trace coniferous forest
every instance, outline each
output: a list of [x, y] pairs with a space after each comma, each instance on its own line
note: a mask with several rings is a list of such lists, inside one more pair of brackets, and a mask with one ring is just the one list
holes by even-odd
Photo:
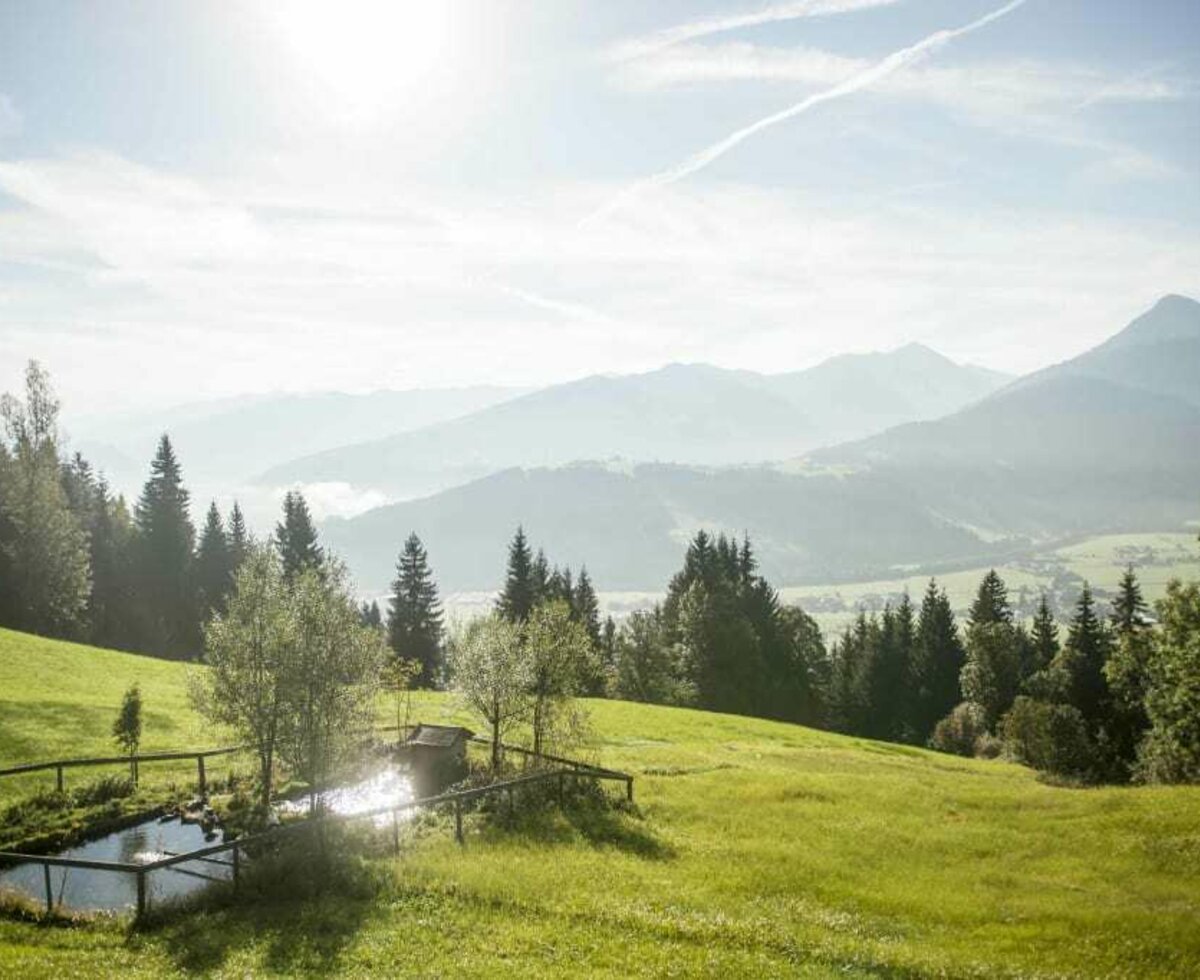
[[[782, 604], [776, 589], [759, 574], [752, 541], [698, 531], [659, 604], [617, 621], [601, 617], [597, 591], [586, 568], [558, 567], [518, 529], [510, 545], [495, 614], [515, 626], [531, 623], [540, 609], [559, 608], [583, 641], [562, 693], [685, 706], [775, 719], [962, 754], [1011, 757], [1061, 780], [1084, 782], [1200, 780], [1200, 584], [1173, 582], [1153, 610], [1144, 599], [1133, 567], [1128, 568], [1110, 610], [1102, 612], [1085, 582], [1068, 622], [1057, 623], [1044, 596], [1031, 622], [1017, 620], [1004, 581], [993, 571], [984, 576], [964, 622], [958, 623], [945, 591], [933, 579], [917, 603], [907, 596], [828, 639], [802, 608]], [[200, 658], [204, 625], [224, 612], [238, 569], [254, 544], [237, 503], [225, 514], [210, 503], [197, 530], [182, 467], [166, 434], [160, 439], [141, 493], [131, 507], [80, 454], [64, 455], [58, 433], [59, 406], [46, 372], [30, 363], [23, 397], [4, 396], [0, 478], [0, 626], [175, 659]], [[386, 611], [375, 601], [362, 603], [361, 622], [384, 631], [397, 661], [411, 663], [413, 684], [432, 689], [452, 683], [447, 654], [460, 639], [447, 629], [430, 557], [415, 532], [402, 543]], [[270, 540], [286, 580], [329, 562], [303, 495], [290, 491]]]

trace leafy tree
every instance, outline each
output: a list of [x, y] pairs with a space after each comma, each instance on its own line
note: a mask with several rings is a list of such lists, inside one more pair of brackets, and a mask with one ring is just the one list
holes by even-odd
[[222, 610], [229, 592], [232, 588], [234, 568], [221, 515], [214, 501], [207, 512], [205, 524], [202, 530], [196, 557], [196, 576], [202, 620], [207, 621], [213, 612]]
[[292, 677], [290, 661], [295, 642], [296, 624], [278, 556], [270, 548], [253, 546], [235, 576], [235, 587], [224, 614], [218, 614], [205, 628], [205, 662], [210, 669], [196, 679], [191, 690], [195, 706], [212, 722], [230, 726], [242, 741], [252, 746], [257, 758], [262, 806], [267, 807], [271, 800], [274, 769], [280, 743], [287, 728], [287, 711]]
[[1200, 582], [1185, 584], [1173, 579], [1168, 585], [1166, 595], [1155, 606], [1160, 626], [1153, 636], [1153, 646], [1146, 669], [1145, 706], [1150, 728], [1139, 750], [1138, 775], [1146, 781], [1167, 783], [1200, 782]]
[[657, 607], [650, 611], [639, 610], [631, 613], [616, 636], [616, 670], [615, 689], [618, 697], [625, 700], [665, 704], [689, 704], [692, 700], [689, 692], [681, 687], [680, 672], [671, 645], [665, 641], [661, 611]]
[[521, 638], [519, 627], [505, 616], [498, 612], [488, 617], [474, 620], [450, 646], [449, 665], [454, 684], [468, 707], [478, 715], [489, 728], [492, 743], [491, 762], [493, 770], [498, 770], [502, 762], [502, 741], [505, 733], [528, 717], [533, 676], [532, 664]]
[[1001, 726], [1005, 745], [1009, 754], [1018, 761], [1044, 772], [1079, 778], [1089, 777], [1095, 754], [1083, 715], [1074, 706], [1060, 703], [1048, 703], [1020, 695], [1006, 715]]
[[964, 701], [954, 707], [948, 715], [937, 723], [931, 736], [929, 745], [939, 751], [970, 757], [975, 754], [977, 743], [988, 731], [983, 709], [976, 702]]
[[777, 648], [785, 652], [791, 663], [783, 664], [776, 663], [775, 671], [778, 675], [779, 707], [777, 717], [787, 717], [806, 725], [820, 726], [826, 723], [825, 692], [829, 684], [830, 665], [820, 628], [816, 621], [798, 606], [782, 606], [778, 613], [783, 636]]
[[535, 604], [541, 598], [538, 580], [535, 576], [534, 561], [523, 528], [519, 526], [509, 547], [505, 586], [497, 601], [497, 611], [506, 619], [513, 623], [521, 622], [528, 618]]
[[965, 654], [949, 599], [944, 590], [939, 590], [935, 581], [931, 580], [923, 597], [917, 625], [912, 665], [913, 705], [910, 717], [917, 739], [923, 742], [930, 737], [937, 722], [949, 713], [961, 698], [960, 675], [965, 662]]
[[142, 733], [142, 701], [139, 686], [135, 684], [125, 691], [120, 710], [112, 728], [112, 735], [124, 753], [130, 757], [130, 778], [136, 783], [137, 779], [137, 765], [134, 758], [137, 753]]
[[987, 731], [993, 731], [998, 721], [1011, 706], [1019, 691], [1021, 676], [1021, 668], [1014, 628], [1001, 619], [976, 621], [967, 629], [966, 660], [960, 679], [963, 697], [981, 709], [983, 722]]
[[409, 725], [411, 710], [411, 692], [421, 672], [421, 664], [417, 661], [388, 656], [385, 660], [380, 676], [383, 689], [393, 696], [396, 714], [397, 743], [402, 742]]
[[60, 473], [57, 424], [59, 408], [47, 374], [36, 361], [30, 361], [26, 371], [26, 389], [24, 402], [6, 393], [0, 401], [0, 414], [8, 444], [0, 458], [0, 549], [4, 578], [3, 599], [9, 624], [21, 629], [51, 635], [70, 635], [84, 632], [86, 608], [90, 590], [87, 536], [69, 503]]
[[438, 681], [441, 671], [443, 627], [443, 616], [437, 588], [430, 570], [426, 551], [416, 533], [411, 533], [398, 560], [388, 612], [388, 637], [390, 646], [398, 658], [416, 660], [422, 667], [416, 682], [421, 687], [433, 687]]
[[534, 752], [541, 755], [551, 743], [563, 740], [564, 735], [575, 727], [576, 714], [571, 711], [572, 697], [580, 690], [583, 680], [593, 672], [594, 650], [582, 624], [572, 616], [571, 610], [565, 601], [555, 600], [538, 605], [521, 627], [523, 644], [529, 664], [529, 712]]
[[151, 475], [144, 487], [135, 509], [135, 521], [138, 533], [135, 555], [137, 590], [141, 599], [142, 649], [174, 657], [192, 656], [199, 648], [199, 624], [192, 565], [195, 532], [188, 515], [189, 494], [183, 485], [181, 471], [168, 436], [163, 434], [151, 464]]
[[324, 561], [324, 551], [317, 543], [318, 539], [307, 503], [300, 491], [287, 491], [283, 504], [283, 520], [275, 525], [274, 544], [279, 554], [285, 579], [291, 581], [307, 569], [320, 569]]
[[288, 600], [291, 642], [284, 664], [280, 746], [293, 772], [308, 784], [311, 810], [317, 810], [320, 790], [328, 785], [336, 766], [349, 758], [361, 740], [360, 732], [372, 726], [380, 670], [385, 653], [381, 631], [361, 625], [358, 608], [347, 590], [345, 569], [337, 563], [326, 563], [324, 567], [306, 566], [292, 579]]
[[1008, 597], [1007, 589], [1002, 579], [993, 568], [987, 572], [981, 582], [969, 612], [968, 619], [968, 626], [999, 623], [1009, 625], [1013, 624], [1013, 613]]

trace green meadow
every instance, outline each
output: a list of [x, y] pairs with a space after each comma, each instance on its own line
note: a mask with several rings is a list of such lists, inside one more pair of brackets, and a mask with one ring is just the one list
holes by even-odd
[[[1070, 788], [1044, 784], [1028, 769], [997, 761], [973, 761], [761, 720], [621, 702], [592, 701], [589, 757], [636, 774], [634, 808], [548, 810], [504, 827], [470, 815], [463, 847], [436, 820], [409, 833], [399, 858], [376, 848], [363, 860], [373, 888], [298, 899], [218, 904], [136, 928], [121, 918], [66, 925], [0, 918], [0, 977], [183, 975], [494, 976], [1191, 977], [1200, 974], [1200, 787]], [[184, 666], [0, 631], [0, 764], [110, 751], [109, 727], [125, 686], [137, 680], [146, 702], [146, 749], [219, 744], [223, 735], [206, 729], [187, 707]], [[414, 714], [429, 722], [457, 715], [451, 695], [418, 696]], [[26, 788], [0, 783], [0, 805]]]

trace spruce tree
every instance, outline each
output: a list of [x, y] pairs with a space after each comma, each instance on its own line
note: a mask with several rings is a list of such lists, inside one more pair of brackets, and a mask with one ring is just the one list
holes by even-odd
[[231, 509], [227, 524], [227, 538], [230, 566], [235, 574], [248, 556], [252, 543], [252, 538], [247, 528], [244, 517], [239, 504], [235, 501]]
[[978, 624], [997, 623], [1011, 625], [1013, 621], [1013, 612], [1008, 598], [1007, 589], [1003, 581], [993, 568], [982, 579], [968, 616], [968, 625], [973, 626]]
[[1031, 644], [1035, 671], [1045, 670], [1053, 661], [1059, 652], [1058, 627], [1051, 612], [1046, 594], [1043, 591], [1033, 621], [1031, 635]]
[[383, 624], [382, 615], [377, 600], [368, 601], [364, 600], [360, 606], [360, 620], [362, 625], [371, 628], [381, 628]]
[[1119, 634], [1127, 634], [1148, 626], [1148, 606], [1143, 597], [1141, 588], [1131, 563], [1126, 568], [1119, 584], [1117, 597], [1114, 601], [1111, 619], [1114, 631]]
[[195, 656], [200, 649], [200, 630], [192, 567], [195, 532], [188, 514], [189, 495], [182, 482], [182, 473], [168, 436], [163, 434], [151, 464], [151, 472], [135, 508], [135, 522], [137, 529], [136, 572], [142, 629], [141, 644], [146, 652], [175, 657]]
[[1069, 680], [1069, 700], [1081, 713], [1094, 736], [1106, 719], [1109, 711], [1109, 695], [1104, 669], [1111, 651], [1111, 638], [1103, 622], [1096, 613], [1094, 599], [1089, 585], [1085, 581], [1076, 605], [1076, 611], [1069, 628], [1067, 640], [1059, 658]]
[[221, 515], [214, 500], [210, 505], [202, 531], [196, 557], [196, 577], [202, 621], [207, 621], [216, 612], [224, 612], [227, 595], [232, 591], [235, 568], [232, 562], [228, 541]]
[[523, 528], [519, 526], [509, 547], [506, 577], [504, 588], [497, 601], [496, 607], [499, 614], [512, 623], [520, 623], [528, 618], [538, 599], [534, 570], [534, 561]]
[[936, 581], [931, 580], [923, 598], [918, 620], [913, 662], [916, 707], [912, 714], [916, 734], [919, 740], [927, 741], [938, 721], [947, 716], [961, 700], [960, 674], [965, 661], [965, 655], [950, 602], [944, 590], [939, 590]]
[[549, 564], [544, 551], [539, 547], [532, 568], [533, 591], [534, 597], [533, 604], [536, 605], [550, 599], [550, 584], [551, 574]]
[[601, 640], [601, 630], [598, 600], [587, 569], [583, 565], [573, 592], [574, 601], [573, 606], [577, 618], [582, 623], [594, 649], [599, 651]]
[[443, 620], [439, 596], [429, 565], [426, 551], [417, 535], [411, 532], [398, 559], [388, 614], [388, 639], [390, 647], [399, 659], [418, 661], [421, 673], [414, 679], [418, 687], [434, 687], [441, 673]]
[[89, 601], [90, 640], [96, 645], [121, 649], [137, 649], [137, 630], [136, 586], [134, 575], [136, 532], [123, 497], [113, 497], [103, 478], [97, 480], [88, 532], [92, 575], [92, 589]]
[[317, 534], [305, 499], [299, 491], [287, 491], [283, 504], [283, 520], [276, 525], [274, 537], [275, 547], [280, 557], [285, 580], [292, 582], [306, 569], [320, 569], [324, 561], [323, 549], [317, 544]]

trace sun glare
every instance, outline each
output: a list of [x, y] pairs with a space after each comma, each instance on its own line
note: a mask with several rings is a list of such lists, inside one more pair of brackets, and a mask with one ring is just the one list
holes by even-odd
[[273, 27], [299, 72], [303, 88], [325, 104], [326, 108], [351, 122], [370, 123], [428, 96], [428, 83], [454, 69], [450, 62], [454, 36], [453, 5], [445, 3], [417, 3], [381, 0], [293, 0], [271, 7]]

